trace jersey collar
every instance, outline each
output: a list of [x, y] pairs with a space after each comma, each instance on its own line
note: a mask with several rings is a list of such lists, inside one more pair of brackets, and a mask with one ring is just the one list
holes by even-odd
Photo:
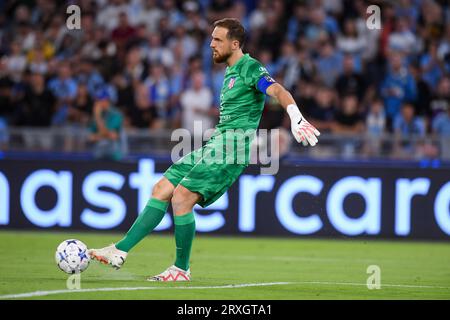
[[233, 66], [229, 67], [226, 68], [229, 70], [231, 70], [235, 68], [239, 65], [243, 63], [249, 58], [249, 54], [247, 53], [243, 55]]

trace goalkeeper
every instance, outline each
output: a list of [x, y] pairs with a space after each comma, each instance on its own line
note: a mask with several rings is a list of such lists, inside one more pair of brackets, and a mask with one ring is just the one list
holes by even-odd
[[[170, 203], [173, 209], [175, 230], [176, 254], [175, 263], [160, 274], [148, 278], [149, 281], [190, 281], [191, 277], [189, 261], [195, 232], [195, 223], [193, 208], [196, 203], [205, 208], [218, 199], [236, 180], [248, 164], [248, 159], [250, 140], [241, 131], [257, 131], [266, 95], [276, 98], [283, 108], [285, 108], [291, 120], [291, 130], [297, 142], [313, 146], [318, 142], [319, 132], [303, 117], [290, 93], [272, 79], [265, 68], [257, 60], [242, 52], [246, 31], [237, 19], [226, 18], [215, 22], [210, 45], [214, 62], [227, 64], [220, 100], [220, 119], [211, 138], [203, 147], [192, 152], [173, 164], [153, 188], [152, 195], [146, 206], [122, 240], [105, 248], [89, 250], [90, 257], [118, 269], [123, 265], [129, 251], [160, 223]], [[245, 157], [244, 161], [237, 161], [239, 151], [244, 151]], [[214, 159], [221, 155], [223, 162], [209, 161], [215, 154]], [[230, 152], [229, 146], [237, 143], [238, 147]], [[228, 132], [239, 132], [230, 136]]]

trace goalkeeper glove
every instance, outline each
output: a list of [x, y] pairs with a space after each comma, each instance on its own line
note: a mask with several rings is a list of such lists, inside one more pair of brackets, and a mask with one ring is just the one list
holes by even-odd
[[316, 136], [320, 136], [320, 132], [313, 126], [304, 118], [296, 105], [292, 104], [288, 105], [286, 110], [290, 117], [291, 121], [291, 130], [297, 142], [301, 143], [305, 146], [309, 145], [314, 146], [317, 144], [318, 140]]

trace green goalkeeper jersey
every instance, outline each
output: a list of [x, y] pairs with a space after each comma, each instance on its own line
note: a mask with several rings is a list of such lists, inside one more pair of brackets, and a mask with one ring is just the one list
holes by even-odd
[[271, 79], [266, 69], [260, 62], [246, 54], [232, 66], [226, 68], [225, 76], [220, 97], [220, 117], [218, 125], [215, 127], [221, 132], [228, 130], [241, 129], [246, 130], [251, 129], [255, 130], [258, 128], [261, 116], [264, 106], [265, 94], [257, 89], [257, 84], [260, 79], [265, 76]]
[[245, 54], [234, 66], [227, 67], [220, 97], [220, 120], [212, 137], [203, 147], [195, 150], [174, 163], [163, 175], [175, 186], [180, 184], [189, 190], [201, 194], [202, 198], [197, 204], [206, 207], [221, 197], [236, 180], [250, 162], [250, 144], [258, 127], [264, 106], [265, 91], [274, 81], [269, 75], [266, 69], [256, 60]]

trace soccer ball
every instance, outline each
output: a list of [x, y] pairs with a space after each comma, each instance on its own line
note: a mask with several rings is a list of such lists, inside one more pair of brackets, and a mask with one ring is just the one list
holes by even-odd
[[87, 253], [87, 247], [84, 243], [79, 240], [75, 239], [69, 239], [60, 243], [56, 250], [55, 256], [55, 260], [59, 268], [63, 271], [69, 274], [81, 273], [89, 267], [90, 259]]

